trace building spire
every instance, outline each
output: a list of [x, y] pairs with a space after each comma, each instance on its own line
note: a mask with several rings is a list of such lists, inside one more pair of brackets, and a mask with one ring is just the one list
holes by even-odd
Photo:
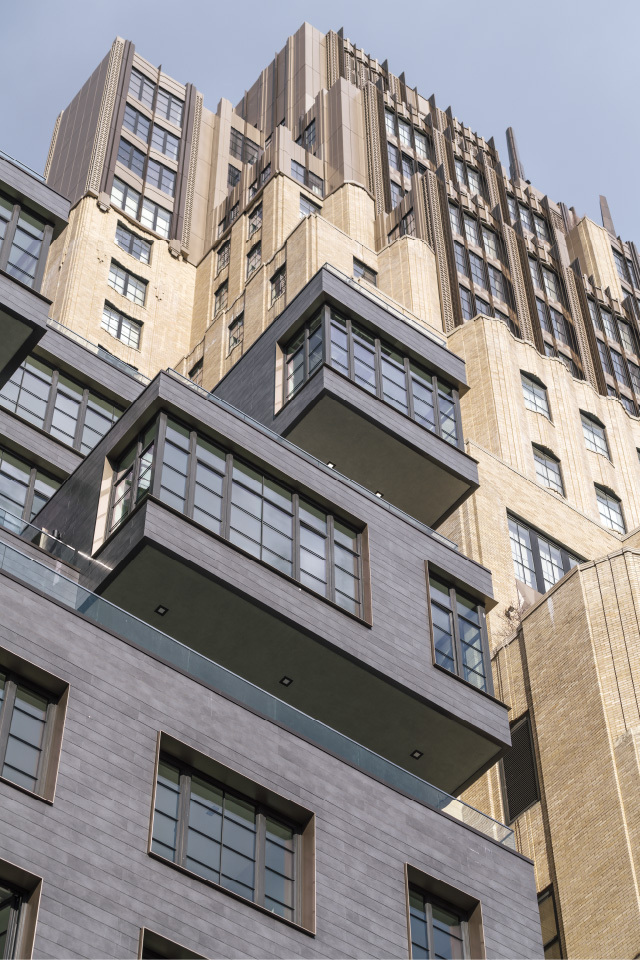
[[611, 236], [616, 237], [616, 234], [612, 218], [606, 196], [600, 195], [599, 199], [600, 203], [601, 217], [603, 226]]
[[509, 157], [510, 176], [512, 180], [525, 180], [525, 174], [519, 156], [514, 132], [512, 127], [508, 127], [506, 131], [507, 144]]

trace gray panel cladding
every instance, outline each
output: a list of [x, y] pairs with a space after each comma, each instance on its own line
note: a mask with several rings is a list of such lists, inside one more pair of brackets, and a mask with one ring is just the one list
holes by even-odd
[[55, 228], [54, 234], [60, 230], [68, 220], [70, 203], [66, 198], [46, 184], [15, 164], [0, 156], [0, 183], [4, 191], [9, 193], [54, 224]]
[[[4, 782], [0, 783], [0, 841], [2, 857], [43, 878], [34, 957], [136, 957], [140, 927], [147, 927], [206, 957], [399, 957], [408, 955], [404, 878], [405, 862], [481, 901], [486, 955], [493, 959], [542, 957], [542, 949], [533, 868], [527, 860], [442, 815], [411, 801], [273, 724], [251, 714], [5, 576], [0, 577], [0, 645], [71, 684], [55, 801], [51, 807]], [[316, 937], [312, 937], [148, 855], [147, 848], [157, 734], [161, 730], [316, 814]]]
[[38, 353], [43, 355], [55, 366], [66, 371], [72, 376], [80, 378], [83, 383], [125, 407], [131, 403], [142, 393], [144, 386], [139, 380], [90, 351], [72, 339], [73, 334], [67, 336], [55, 329], [48, 328], [38, 345]]
[[50, 187], [66, 196], [73, 205], [84, 195], [88, 173], [110, 56], [109, 52], [63, 112], [47, 182]]

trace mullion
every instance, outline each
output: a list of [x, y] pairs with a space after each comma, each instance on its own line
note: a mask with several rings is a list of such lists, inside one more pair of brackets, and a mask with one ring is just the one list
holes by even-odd
[[13, 208], [12, 215], [8, 223], [0, 251], [0, 270], [6, 271], [9, 255], [12, 248], [16, 229], [21, 209], [19, 203], [14, 203]]
[[427, 921], [427, 940], [429, 957], [433, 959], [435, 956], [435, 947], [433, 931], [433, 911], [431, 902], [425, 898], [425, 904], [426, 910], [425, 910]]
[[191, 775], [180, 769], [179, 786], [178, 818], [176, 829], [176, 839], [175, 862], [186, 868], [186, 861], [188, 845], [188, 833], [191, 793]]
[[35, 484], [37, 472], [37, 468], [35, 466], [31, 468], [29, 476], [29, 481], [22, 519], [29, 522], [31, 517], [35, 490]]
[[225, 463], [225, 473], [223, 479], [220, 528], [221, 532], [221, 536], [230, 541], [231, 500], [233, 477], [233, 454], [227, 453]]
[[335, 580], [334, 559], [335, 555], [334, 544], [334, 519], [332, 513], [327, 513], [327, 531], [325, 553], [326, 551], [326, 561], [327, 565], [326, 569], [327, 575], [327, 597], [335, 603]]
[[73, 442], [73, 448], [80, 449], [82, 441], [82, 437], [84, 429], [84, 425], [90, 392], [88, 388], [84, 388], [81, 402], [78, 411], [78, 415], [76, 427], [76, 431]]
[[192, 518], [194, 512], [195, 492], [197, 469], [197, 432], [191, 429], [189, 439], [189, 452], [188, 456], [184, 512], [186, 516]]
[[262, 906], [265, 906], [266, 874], [266, 816], [262, 808], [256, 807], [255, 857], [254, 862], [254, 902]]
[[49, 434], [52, 427], [53, 416], [55, 411], [55, 405], [57, 397], [57, 392], [59, 380], [59, 371], [53, 367], [49, 395], [42, 429]]
[[432, 378], [433, 390], [434, 416], [434, 425], [437, 436], [442, 437], [442, 430], [440, 414], [438, 379], [438, 378], [434, 373]]
[[384, 403], [383, 386], [382, 364], [381, 343], [380, 338], [376, 337], [374, 338], [375, 348], [375, 395]]
[[292, 548], [293, 552], [292, 561], [292, 574], [294, 579], [300, 582], [301, 572], [301, 546], [299, 504], [299, 495], [295, 492], [292, 497], [292, 519], [293, 537]]
[[408, 416], [415, 421], [413, 395], [413, 378], [411, 372], [410, 358], [404, 356], [405, 383], [406, 387], [407, 403]]
[[156, 499], [160, 499], [160, 493], [166, 431], [167, 419], [167, 414], [162, 412], [158, 419], [156, 429], [156, 437], [153, 462], [153, 474], [150, 492]]
[[15, 680], [11, 679], [9, 675], [5, 675], [5, 682], [2, 712], [0, 716], [0, 776], [4, 765], [8, 742], [11, 723], [17, 690], [17, 684]]
[[453, 586], [449, 591], [449, 595], [451, 607], [454, 656], [455, 671], [456, 675], [464, 678], [463, 673], [463, 661], [458, 618], [456, 591]]
[[544, 576], [543, 572], [540, 552], [539, 537], [535, 530], [529, 528], [531, 548], [537, 584], [537, 589], [541, 594], [546, 592]]

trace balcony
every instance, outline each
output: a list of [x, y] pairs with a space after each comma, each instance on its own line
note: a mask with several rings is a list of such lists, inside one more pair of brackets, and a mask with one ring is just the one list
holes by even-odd
[[425, 565], [479, 603], [492, 594], [489, 572], [459, 554], [454, 545], [233, 408], [171, 375], [160, 373], [40, 513], [38, 522], [91, 561], [84, 565], [81, 582], [142, 620], [159, 621], [187, 646], [276, 696], [285, 677], [291, 680], [286, 697], [295, 706], [398, 765], [407, 766], [449, 793], [458, 793], [498, 759], [509, 742], [506, 707], [432, 661]]
[[155, 628], [8, 544], [0, 543], [0, 571], [32, 588], [153, 657], [192, 677], [199, 683], [240, 704], [248, 710], [282, 727], [393, 789], [489, 838], [508, 849], [515, 850], [514, 833], [509, 828], [374, 752], [370, 749], [300, 710], [163, 632]]
[[389, 310], [383, 302], [372, 298], [334, 272], [324, 267], [215, 388], [214, 394], [238, 406], [325, 463], [332, 464], [343, 473], [431, 527], [445, 518], [478, 487], [477, 462], [464, 452], [458, 397], [466, 388], [463, 362], [424, 329]]

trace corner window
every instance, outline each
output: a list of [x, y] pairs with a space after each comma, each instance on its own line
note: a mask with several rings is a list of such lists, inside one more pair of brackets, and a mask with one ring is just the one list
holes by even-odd
[[606, 430], [603, 424], [595, 417], [587, 412], [581, 411], [580, 414], [584, 438], [587, 449], [601, 454], [610, 460], [609, 451], [606, 436]]
[[613, 492], [596, 484], [595, 488], [600, 517], [602, 524], [615, 532], [622, 533], [626, 533], [626, 527], [622, 511], [621, 501]]
[[203, 376], [203, 359], [201, 358], [189, 369], [188, 376], [197, 386], [202, 386]]
[[534, 444], [532, 446], [535, 464], [537, 480], [540, 484], [553, 490], [564, 497], [564, 490], [559, 461], [555, 456], [541, 447]]
[[508, 523], [514, 569], [516, 579], [542, 594], [549, 589], [581, 561], [567, 550], [519, 520], [509, 516]]
[[526, 408], [534, 412], [540, 413], [548, 419], [551, 420], [548, 399], [547, 390], [544, 384], [532, 375], [521, 372], [521, 380], [522, 384], [524, 401]]
[[148, 427], [124, 452], [114, 467], [112, 483], [109, 531], [111, 532], [120, 522], [126, 518], [138, 502], [151, 488], [154, 447], [156, 436], [156, 423]]
[[509, 825], [519, 816], [540, 800], [536, 763], [529, 715], [526, 714], [510, 725], [512, 745], [502, 761], [503, 773], [503, 795], [506, 821]]
[[230, 154], [240, 161], [251, 165], [257, 161], [260, 150], [259, 146], [237, 130], [232, 128], [230, 136]]
[[19, 534], [24, 530], [24, 521], [30, 522], [59, 488], [61, 482], [52, 478], [31, 464], [0, 446], [0, 514], [2, 526]]
[[353, 261], [353, 274], [355, 279], [363, 279], [375, 286], [377, 286], [377, 273], [361, 261], [354, 258]]
[[271, 292], [270, 301], [271, 306], [279, 299], [285, 295], [286, 289], [286, 265], [284, 265], [271, 277], [270, 284], [270, 290]]
[[242, 314], [233, 320], [229, 327], [228, 331], [229, 335], [228, 348], [230, 352], [237, 346], [243, 342], [244, 332], [244, 318]]
[[241, 174], [240, 170], [239, 170], [230, 163], [228, 166], [228, 174], [227, 183], [228, 189], [232, 189], [239, 183]]
[[314, 174], [303, 165], [293, 160], [291, 162], [291, 176], [300, 183], [304, 185], [319, 197], [324, 197], [324, 182], [321, 178]]
[[284, 349], [284, 363], [285, 369], [284, 398], [285, 402], [292, 397], [308, 378], [323, 361], [322, 315], [318, 314], [297, 333]]
[[12, 200], [0, 195], [0, 244], [3, 248], [0, 252], [0, 269], [4, 269], [11, 276], [30, 287], [39, 289], [42, 271], [52, 232], [52, 228], [39, 218], [33, 215]]
[[113, 305], [105, 301], [101, 326], [105, 330], [128, 346], [139, 349], [142, 329], [142, 324], [130, 317], [122, 313]]
[[466, 596], [447, 584], [437, 576], [431, 575], [429, 579], [429, 587], [435, 663], [481, 690], [491, 692], [490, 665], [486, 635], [484, 608], [480, 603]]

